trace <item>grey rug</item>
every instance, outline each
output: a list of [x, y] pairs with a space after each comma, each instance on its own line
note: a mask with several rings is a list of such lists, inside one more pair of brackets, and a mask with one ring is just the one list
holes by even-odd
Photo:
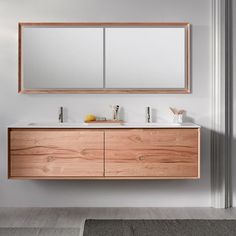
[[236, 220], [86, 220], [85, 223], [83, 236], [236, 236]]

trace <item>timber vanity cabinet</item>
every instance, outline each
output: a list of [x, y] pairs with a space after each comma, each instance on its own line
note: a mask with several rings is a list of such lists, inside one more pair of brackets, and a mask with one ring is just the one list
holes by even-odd
[[9, 151], [8, 162], [8, 177], [12, 179], [196, 179], [200, 178], [200, 127], [193, 124], [185, 127], [163, 127], [159, 128], [153, 127], [144, 128], [144, 127], [137, 128], [89, 127], [84, 128], [72, 127], [52, 127], [12, 127], [8, 128]]
[[[147, 23], [36, 23], [19, 23], [19, 93], [26, 93], [171, 93], [190, 93], [190, 24], [181, 22], [167, 23], [151, 22]], [[83, 124], [25, 125], [11, 126], [8, 130], [8, 177], [14, 179], [196, 179], [200, 178], [200, 126], [193, 124], [148, 124], [136, 125], [127, 123], [121, 126], [104, 126], [90, 127]]]

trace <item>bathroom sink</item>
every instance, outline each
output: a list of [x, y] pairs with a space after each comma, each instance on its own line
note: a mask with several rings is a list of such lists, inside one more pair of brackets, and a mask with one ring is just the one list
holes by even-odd
[[115, 128], [123, 127], [121, 128], [147, 128], [147, 127], [151, 128], [174, 127], [180, 127], [181, 125], [182, 124], [174, 123], [130, 123], [86, 123], [76, 123], [67, 122], [63, 123], [30, 123], [29, 126], [34, 127], [42, 127], [51, 128], [49, 127], [56, 128], [64, 127], [79, 128], [94, 128], [98, 127], [101, 128], [105, 127], [104, 128], [110, 127]]
[[100, 126], [98, 127], [105, 126], [122, 126], [127, 127], [125, 126], [132, 127], [170, 127], [177, 127], [182, 125], [178, 123], [134, 123], [136, 122], [132, 123], [74, 123], [70, 122], [58, 123], [32, 123], [34, 122], [27, 124], [30, 126], [42, 126], [53, 127], [51, 126], [65, 127], [70, 126], [75, 127], [80, 126], [78, 127], [85, 126]]
[[134, 126], [149, 127], [170, 127], [170, 126], [172, 127], [181, 126], [181, 124], [177, 123], [125, 123], [122, 125], [129, 126]]
[[119, 126], [125, 124], [123, 123], [104, 123], [106, 124], [102, 123], [86, 123], [72, 122], [56, 123], [57, 122], [53, 123], [39, 123], [35, 122], [34, 124], [33, 122], [28, 124], [30, 126], [49, 126], [47, 127], [53, 126], [53, 127], [55, 126], [62, 127], [66, 126], [64, 127], [70, 126], [68, 127], [80, 126], [78, 127], [86, 126], [84, 127], [89, 126]]
[[31, 122], [33, 123], [29, 123], [28, 125], [34, 127], [56, 127], [54, 126], [63, 127], [67, 127], [82, 126], [85, 124], [81, 123], [74, 123], [70, 122], [58, 123], [54, 122], [56, 123], [51, 122], [53, 123], [46, 123], [48, 122], [43, 123]]
[[125, 124], [126, 123], [99, 123], [93, 122], [95, 123], [92, 122], [90, 123], [83, 123], [83, 125], [88, 126], [100, 126], [98, 127], [105, 126], [121, 126]]
[[56, 122], [55, 123], [51, 122], [47, 122], [43, 123], [39, 122], [33, 122], [29, 123], [24, 123], [16, 124], [9, 127], [34, 128], [195, 128], [199, 127], [199, 126], [193, 123], [184, 123], [180, 124], [176, 123], [140, 123], [136, 122], [130, 123], [115, 123], [101, 124], [97, 123], [92, 124], [71, 122], [66, 122], [62, 123]]

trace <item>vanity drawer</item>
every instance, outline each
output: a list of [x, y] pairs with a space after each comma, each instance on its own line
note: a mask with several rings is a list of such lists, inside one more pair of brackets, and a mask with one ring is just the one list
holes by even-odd
[[105, 177], [149, 177], [172, 178], [179, 178], [177, 177], [186, 178], [199, 178], [199, 139], [200, 129], [176, 129], [172, 128], [170, 129], [141, 129], [119, 130], [107, 131], [105, 134]]
[[195, 179], [200, 178], [200, 128], [146, 128], [106, 129], [48, 128], [9, 128], [9, 164], [8, 174], [9, 178], [22, 179], [185, 179]]
[[57, 178], [64, 177], [103, 176], [104, 172], [104, 131], [87, 131], [72, 129], [9, 129], [9, 177], [37, 177], [35, 178], [53, 177]]

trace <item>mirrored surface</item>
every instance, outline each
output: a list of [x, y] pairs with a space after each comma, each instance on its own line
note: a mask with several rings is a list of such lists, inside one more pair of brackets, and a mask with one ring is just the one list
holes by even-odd
[[185, 88], [185, 65], [186, 61], [185, 38], [185, 28], [106, 28], [106, 88], [150, 88]]
[[103, 29], [97, 28], [56, 27], [24, 27], [23, 32], [23, 85], [24, 89], [73, 89], [96, 88], [103, 88]]
[[19, 23], [19, 92], [28, 93], [190, 93], [190, 25], [187, 23], [179, 23], [174, 23]]

